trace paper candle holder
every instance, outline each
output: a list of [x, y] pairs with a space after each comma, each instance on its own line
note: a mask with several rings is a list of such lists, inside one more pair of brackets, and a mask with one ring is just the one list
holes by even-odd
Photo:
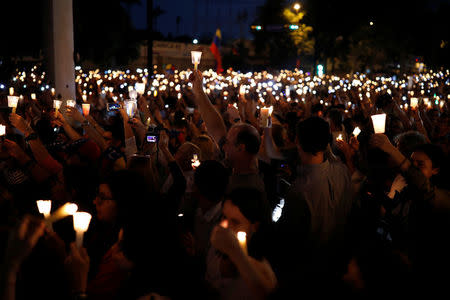
[[353, 130], [353, 134], [356, 138], [361, 132], [361, 131], [359, 127], [355, 127], [355, 129]]
[[45, 218], [48, 218], [50, 216], [51, 208], [52, 201], [50, 200], [37, 200], [37, 205], [39, 212], [45, 216]]
[[380, 114], [372, 115], [371, 117], [373, 125], [374, 131], [376, 133], [384, 133], [385, 131], [386, 114], [382, 113], [384, 114]]
[[88, 116], [90, 111], [90, 104], [88, 103], [83, 103], [82, 106], [82, 111], [84, 116]]
[[60, 108], [62, 103], [62, 101], [60, 100], [55, 100], [57, 99], [53, 100], [53, 108], [54, 108], [57, 113]]
[[137, 110], [137, 101], [134, 99], [130, 99], [132, 100], [126, 100], [124, 101], [126, 112], [129, 118], [132, 118], [135, 114]]
[[1, 124], [0, 125], [0, 136], [4, 136], [6, 133], [6, 126]]
[[66, 101], [66, 105], [69, 107], [75, 107], [76, 103], [76, 101], [71, 99], [69, 99]]
[[129, 91], [129, 95], [130, 99], [137, 99], [137, 91], [133, 89]]
[[73, 214], [73, 223], [74, 229], [76, 233], [76, 245], [79, 249], [82, 245], [83, 241], [83, 236], [84, 234], [88, 229], [90, 222], [92, 216], [89, 213], [85, 212], [77, 212]]
[[199, 64], [200, 64], [202, 52], [200, 51], [191, 51], [191, 56], [192, 64], [194, 64], [194, 69], [197, 70], [198, 63]]
[[135, 85], [135, 89], [138, 94], [143, 95], [145, 92], [145, 85], [146, 84], [142, 83], [137, 82]]
[[17, 96], [8, 96], [8, 107], [11, 107], [12, 108], [12, 112], [14, 113], [16, 112], [17, 104], [18, 106], [19, 97]]
[[417, 108], [418, 104], [418, 98], [414, 97], [413, 96], [410, 100], [410, 107], [413, 109]]

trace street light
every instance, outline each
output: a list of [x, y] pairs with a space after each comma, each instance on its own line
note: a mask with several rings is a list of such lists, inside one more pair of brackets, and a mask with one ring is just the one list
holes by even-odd
[[299, 3], [295, 3], [293, 7], [297, 12], [300, 8], [301, 7]]

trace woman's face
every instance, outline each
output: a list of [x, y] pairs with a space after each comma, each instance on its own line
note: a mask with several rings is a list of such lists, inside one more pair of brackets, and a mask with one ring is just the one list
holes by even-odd
[[430, 178], [438, 173], [438, 169], [437, 168], [433, 168], [431, 159], [424, 153], [422, 152], [413, 152], [411, 156], [411, 160], [414, 165], [421, 170], [425, 177], [429, 179]]
[[116, 202], [112, 198], [112, 194], [110, 189], [107, 184], [100, 184], [99, 189], [98, 195], [94, 200], [94, 205], [95, 203], [97, 213], [97, 217], [100, 221], [105, 222], [111, 223], [116, 220], [117, 212], [117, 206]]

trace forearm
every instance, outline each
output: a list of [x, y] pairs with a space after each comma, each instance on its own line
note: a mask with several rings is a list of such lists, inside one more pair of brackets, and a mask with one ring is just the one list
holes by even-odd
[[197, 103], [201, 116], [204, 121], [208, 131], [217, 143], [226, 135], [227, 130], [223, 120], [220, 114], [214, 107], [207, 96], [202, 90], [199, 90], [194, 93], [196, 103]]
[[264, 148], [267, 156], [272, 159], [284, 159], [283, 157], [278, 150], [277, 150], [273, 140], [271, 128], [266, 127], [268, 128], [264, 128]]
[[8, 300], [15, 300], [16, 278], [17, 277], [16, 272], [10, 272], [12, 271], [6, 269], [1, 271], [0, 278], [1, 292], [0, 290], [1, 299]]
[[89, 116], [86, 116], [86, 118], [89, 122], [100, 135], [102, 135], [106, 132], [105, 131], [95, 120], [91, 115], [87, 115]]
[[77, 140], [81, 138], [81, 135], [76, 132], [69, 123], [65, 122], [64, 121], [63, 126], [64, 130], [67, 136], [73, 141]]
[[257, 299], [266, 299], [275, 288], [276, 284], [276, 278], [274, 274], [271, 270], [263, 270], [267, 268], [263, 263], [258, 261], [244, 253], [241, 249], [237, 249], [234, 254], [230, 256], [230, 258], [237, 268], [241, 276], [248, 286], [253, 292]]
[[102, 135], [92, 126], [91, 127], [90, 123], [86, 125], [83, 125], [83, 127], [86, 132], [87, 136], [91, 139], [99, 146], [102, 151], [106, 150], [107, 147], [106, 142]]

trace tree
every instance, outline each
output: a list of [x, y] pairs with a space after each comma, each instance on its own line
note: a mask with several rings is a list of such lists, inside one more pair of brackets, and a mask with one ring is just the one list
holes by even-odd
[[[261, 25], [262, 30], [253, 31], [255, 38], [254, 42], [256, 50], [260, 55], [270, 57], [270, 62], [272, 67], [285, 67], [292, 64], [293, 60], [300, 54], [304, 54], [310, 52], [313, 47], [313, 42], [309, 37], [309, 33], [312, 32], [312, 28], [304, 24], [297, 24], [304, 16], [303, 12], [296, 14], [290, 14], [284, 11], [289, 7], [285, 0], [267, 0], [264, 5], [258, 8], [257, 17], [253, 24]], [[291, 20], [294, 24], [299, 26], [297, 30], [290, 30]]]
[[297, 49], [297, 55], [306, 54], [312, 54], [314, 51], [314, 40], [310, 38], [310, 34], [312, 33], [313, 29], [312, 27], [307, 25], [299, 22], [303, 19], [305, 13], [302, 11], [294, 11], [289, 8], [284, 8], [283, 15], [287, 21], [287, 24], [298, 26], [298, 29], [292, 30], [289, 33], [292, 41]]

